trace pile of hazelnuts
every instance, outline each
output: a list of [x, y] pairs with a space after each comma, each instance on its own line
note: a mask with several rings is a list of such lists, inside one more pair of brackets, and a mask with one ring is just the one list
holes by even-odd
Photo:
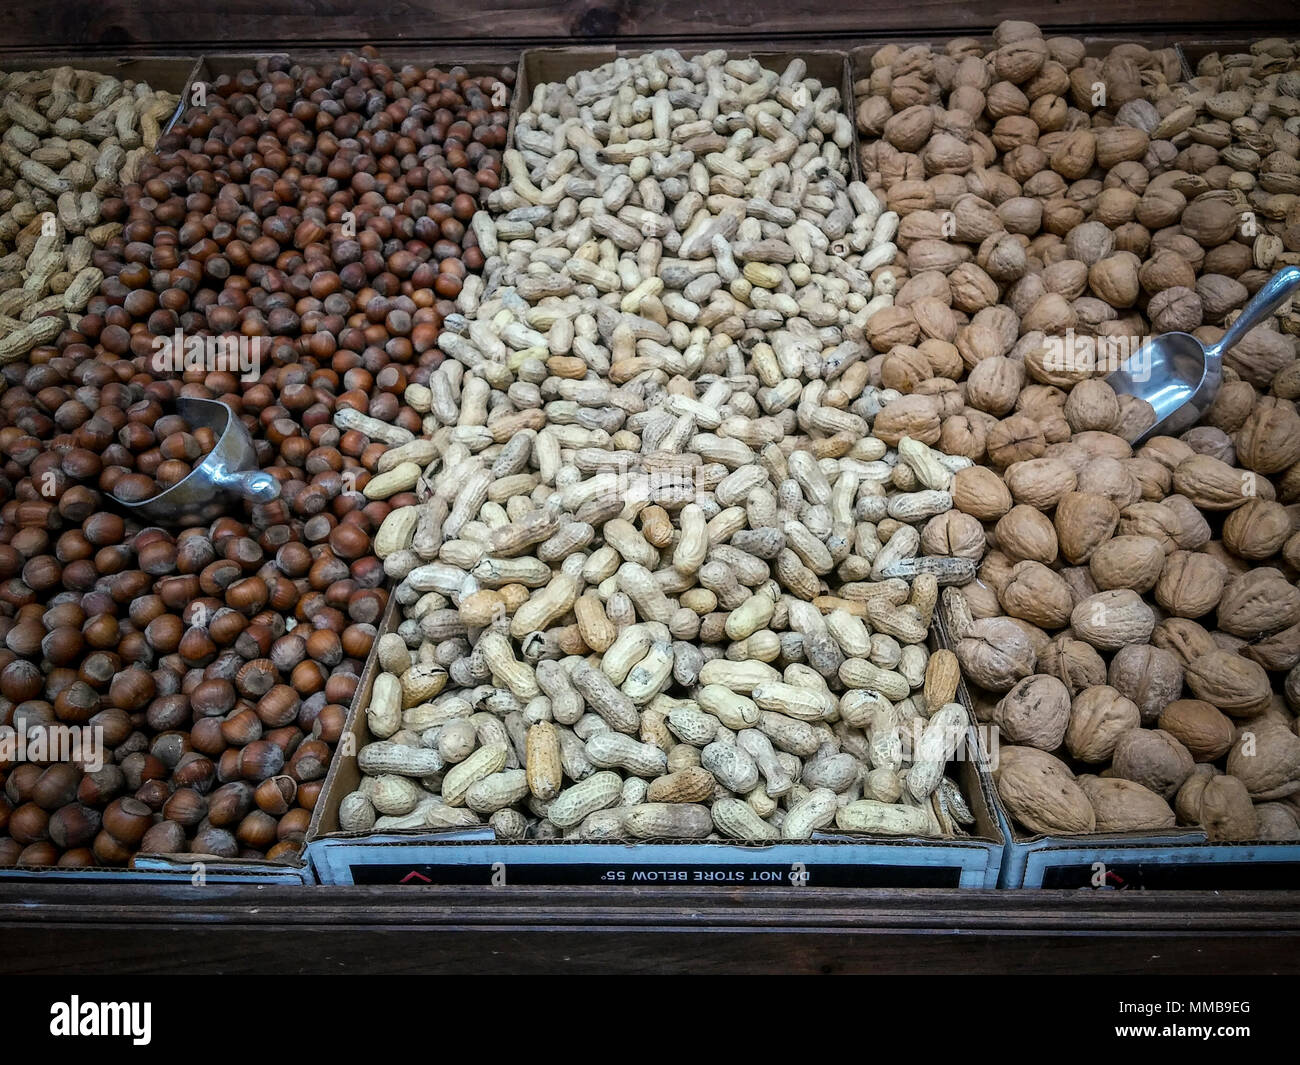
[[[499, 181], [513, 70], [475, 76], [460, 68], [389, 67], [367, 51], [318, 68], [272, 59], [210, 86], [206, 108], [191, 107], [120, 196], [104, 200], [102, 217], [124, 227], [94, 258], [106, 278], [76, 327], [0, 370], [0, 721], [31, 741], [62, 726], [91, 726], [105, 744], [101, 769], [64, 761], [0, 761], [0, 865], [90, 867], [127, 865], [136, 853], [190, 853], [232, 858], [295, 860], [388, 600], [382, 563], [371, 553], [372, 536], [390, 509], [416, 502], [410, 492], [373, 500], [363, 493], [386, 446], [335, 424], [335, 413], [348, 407], [419, 434], [422, 418], [401, 401], [407, 383], [424, 383], [442, 358], [434, 343], [467, 272], [483, 266], [468, 219]], [[249, 429], [261, 468], [280, 480], [281, 498], [262, 504], [231, 503], [231, 514], [199, 528], [145, 527], [110, 498], [149, 497], [193, 468], [213, 443], [175, 413], [181, 396], [222, 400]], [[177, 332], [256, 341], [256, 366], [158, 372], [155, 340]]]

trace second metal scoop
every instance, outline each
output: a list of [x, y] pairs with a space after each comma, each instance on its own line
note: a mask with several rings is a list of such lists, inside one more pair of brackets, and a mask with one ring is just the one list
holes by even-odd
[[228, 496], [236, 495], [255, 503], [270, 502], [280, 496], [280, 484], [274, 476], [259, 471], [255, 449], [245, 426], [227, 405], [219, 401], [194, 398], [179, 398], [177, 402], [178, 412], [191, 427], [209, 427], [217, 438], [214, 447], [184, 479], [149, 499], [134, 504], [112, 497], [119, 505], [154, 524], [190, 526], [209, 523], [226, 512]]
[[1151, 338], [1117, 370], [1105, 378], [1116, 393], [1131, 395], [1147, 402], [1154, 410], [1155, 422], [1130, 442], [1136, 445], [1154, 435], [1178, 435], [1193, 426], [1211, 405], [1222, 382], [1222, 356], [1252, 329], [1275, 311], [1300, 285], [1300, 267], [1291, 266], [1277, 273], [1263, 286], [1217, 343], [1207, 347], [1189, 333], [1173, 332]]

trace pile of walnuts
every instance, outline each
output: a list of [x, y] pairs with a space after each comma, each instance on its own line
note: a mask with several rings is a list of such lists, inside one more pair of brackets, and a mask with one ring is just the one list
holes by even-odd
[[921, 550], [980, 561], [977, 580], [944, 595], [960, 662], [977, 695], [977, 713], [1000, 729], [999, 791], [1014, 819], [1030, 832], [1091, 832], [1203, 825], [1213, 839], [1300, 839], [1300, 588], [1300, 349], [1300, 313], [1286, 308], [1227, 354], [1224, 387], [1202, 423], [1179, 438], [1156, 437], [1133, 449], [1150, 412], [1101, 380], [1150, 333], [1182, 329], [1213, 343], [1273, 271], [1300, 259], [1300, 45], [1275, 39], [1257, 42], [1246, 55], [1207, 55], [1187, 82], [1175, 52], [1124, 44], [1094, 58], [1073, 38], [1044, 39], [1031, 23], [1003, 23], [991, 47], [963, 38], [942, 48], [885, 46], [872, 57], [870, 77], [857, 83], [862, 162], [869, 183], [898, 217], [897, 299], [871, 319], [872, 373], [886, 403], [874, 425], [881, 438], [909, 436], [977, 463], [953, 477], [953, 510], [926, 524]]

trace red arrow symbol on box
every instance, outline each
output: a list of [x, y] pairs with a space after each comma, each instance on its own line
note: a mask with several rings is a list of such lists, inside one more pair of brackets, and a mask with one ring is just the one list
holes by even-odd
[[417, 880], [426, 883], [432, 883], [431, 879], [415, 871], [412, 871], [401, 879], [400, 883], [408, 883]]

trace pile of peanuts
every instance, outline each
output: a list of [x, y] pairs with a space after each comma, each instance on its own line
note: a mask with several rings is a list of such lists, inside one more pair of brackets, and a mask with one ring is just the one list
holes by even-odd
[[104, 276], [91, 257], [122, 229], [115, 220], [103, 217], [102, 202], [134, 179], [179, 101], [176, 95], [103, 74], [65, 66], [46, 70], [0, 74], [0, 294], [0, 364], [22, 357], [38, 345], [49, 343], [81, 314]]
[[341, 802], [340, 827], [355, 831], [490, 824], [501, 838], [805, 838], [823, 828], [901, 835], [960, 835], [973, 818], [946, 766], [967, 725], [954, 655], [925, 648], [940, 584], [967, 583], [975, 572], [970, 559], [921, 557], [918, 526], [951, 508], [951, 477], [970, 460], [948, 458], [909, 438], [888, 443], [870, 434], [881, 396], [866, 380], [868, 318], [892, 299], [893, 226], [868, 188], [847, 178], [850, 132], [837, 89], [807, 78], [800, 59], [780, 73], [715, 51], [690, 59], [661, 50], [536, 88], [503, 160], [509, 179], [471, 223], [485, 257], [483, 278], [469, 277], [437, 344], [450, 357], [406, 401], [423, 412], [426, 435], [385, 455], [419, 502], [391, 512], [375, 537], [405, 619], [378, 643], [379, 670], [366, 714], [361, 786]]

